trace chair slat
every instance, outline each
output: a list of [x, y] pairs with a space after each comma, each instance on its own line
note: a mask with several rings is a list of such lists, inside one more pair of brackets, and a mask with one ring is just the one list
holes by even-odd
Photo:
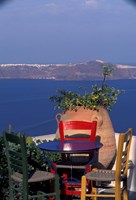
[[23, 166], [21, 166], [11, 163], [11, 169], [15, 169], [13, 170], [16, 171], [22, 172], [23, 170]]
[[11, 159], [10, 157], [10, 161], [13, 165], [14, 163], [19, 166], [24, 166], [22, 164], [22, 160], [18, 159], [12, 157]]
[[17, 157], [22, 158], [22, 154], [21, 153], [14, 150], [10, 150], [8, 151], [10, 155], [11, 156], [15, 156], [17, 159]]

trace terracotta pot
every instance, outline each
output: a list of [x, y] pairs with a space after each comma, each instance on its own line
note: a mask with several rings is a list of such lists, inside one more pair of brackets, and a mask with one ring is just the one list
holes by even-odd
[[[68, 111], [64, 114], [61, 116], [61, 120], [66, 121], [75, 120], [79, 120], [88, 121], [97, 120], [97, 134], [96, 132], [97, 140], [99, 140], [103, 145], [103, 147], [99, 150], [99, 154], [98, 163], [99, 163], [101, 167], [107, 168], [111, 168], [113, 166], [115, 158], [116, 152], [116, 151], [115, 132], [114, 132], [112, 124], [108, 113], [106, 109], [102, 107], [100, 107], [98, 112], [80, 107], [81, 108], [78, 108], [77, 112], [73, 111]], [[55, 136], [57, 137], [59, 136], [58, 129]], [[70, 135], [71, 133], [70, 131], [65, 134]], [[85, 131], [81, 130], [80, 133], [85, 133]], [[79, 134], [79, 131], [78, 132]]]

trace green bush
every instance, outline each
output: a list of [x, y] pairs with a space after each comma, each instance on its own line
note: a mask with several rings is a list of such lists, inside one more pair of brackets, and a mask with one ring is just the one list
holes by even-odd
[[1, 199], [4, 199], [5, 194], [7, 190], [6, 190], [8, 187], [8, 175], [7, 160], [5, 154], [4, 148], [4, 144], [3, 137], [0, 137], [0, 195]]

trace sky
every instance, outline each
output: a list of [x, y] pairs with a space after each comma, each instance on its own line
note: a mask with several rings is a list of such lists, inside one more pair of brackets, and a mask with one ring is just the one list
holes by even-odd
[[41, 64], [46, 63], [76, 63], [95, 60], [98, 59], [117, 64], [123, 64], [136, 65], [136, 5], [131, 2], [135, 0], [6, 0], [0, 0], [0, 63], [37, 63]]

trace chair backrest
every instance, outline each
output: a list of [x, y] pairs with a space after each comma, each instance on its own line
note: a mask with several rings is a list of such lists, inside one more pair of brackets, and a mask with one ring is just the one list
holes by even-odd
[[[59, 132], [60, 136], [60, 140], [86, 140], [95, 141], [96, 132], [97, 122], [95, 121], [90, 122], [84, 121], [68, 121], [64, 122], [61, 120], [59, 121], [58, 122]], [[79, 130], [79, 134], [71, 134], [71, 136], [67, 137], [66, 138], [65, 130]], [[85, 134], [80, 134], [80, 130], [86, 130], [84, 131], [88, 130], [89, 134], [87, 136], [86, 132]]]
[[132, 128], [129, 128], [127, 132], [123, 133], [120, 134], [119, 137], [117, 153], [116, 164], [116, 175], [115, 179], [117, 180], [127, 178], [128, 165], [130, 149], [132, 138]]
[[25, 136], [24, 134], [20, 134], [16, 135], [11, 133], [6, 133], [8, 132], [4, 131], [3, 134], [5, 145], [5, 151], [7, 159], [8, 164], [9, 178], [10, 180], [14, 173], [18, 173], [21, 174], [21, 178], [22, 182], [21, 181], [23, 188], [22, 186], [23, 191], [27, 196], [28, 190], [28, 165], [27, 161], [26, 146], [26, 141]]

